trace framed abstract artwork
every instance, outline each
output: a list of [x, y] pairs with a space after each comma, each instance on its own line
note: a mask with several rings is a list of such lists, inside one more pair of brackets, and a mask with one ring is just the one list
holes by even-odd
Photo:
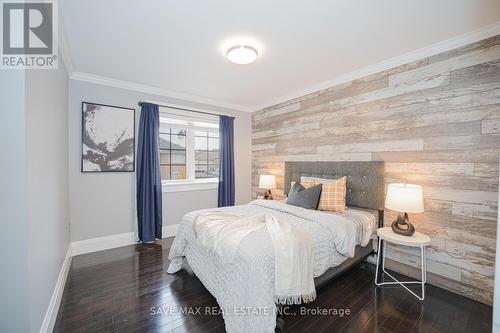
[[134, 172], [135, 160], [135, 109], [87, 102], [82, 102], [82, 147], [81, 172]]

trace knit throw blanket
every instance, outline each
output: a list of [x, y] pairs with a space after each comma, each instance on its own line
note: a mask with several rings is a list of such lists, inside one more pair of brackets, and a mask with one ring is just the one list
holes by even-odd
[[245, 237], [254, 231], [266, 226], [273, 243], [275, 258], [275, 292], [274, 296], [276, 304], [295, 304], [308, 303], [316, 299], [316, 294], [313, 277], [313, 241], [309, 234], [296, 228], [289, 222], [277, 220], [273, 215], [269, 214], [254, 215], [249, 217], [229, 213], [213, 212], [197, 216], [194, 222], [194, 231], [198, 242], [203, 246], [213, 251], [226, 263], [231, 263], [235, 258], [239, 244]]

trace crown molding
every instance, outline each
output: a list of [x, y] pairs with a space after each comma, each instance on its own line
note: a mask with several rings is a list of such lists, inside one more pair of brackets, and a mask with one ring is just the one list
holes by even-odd
[[123, 89], [172, 98], [192, 102], [204, 104], [208, 106], [214, 106], [234, 110], [248, 112], [253, 112], [252, 108], [242, 105], [224, 102], [190, 94], [177, 92], [156, 87], [132, 82], [120, 80], [102, 76], [76, 71], [70, 75], [70, 79], [80, 81]]
[[496, 35], [500, 34], [500, 21], [496, 23], [471, 32], [460, 35], [410, 52], [357, 70], [338, 76], [337, 77], [282, 96], [265, 103], [251, 107], [252, 111], [257, 111], [316, 92], [344, 83], [361, 78], [386, 70], [402, 65], [467, 45]]
[[61, 44], [60, 51], [66, 66], [70, 79], [80, 81], [161, 96], [214, 106], [234, 110], [248, 112], [252, 112], [260, 110], [331, 87], [354, 80], [358, 79], [383, 71], [457, 48], [500, 34], [500, 21], [496, 23], [474, 31], [451, 38], [372, 65], [367, 66], [351, 72], [338, 76], [334, 78], [279, 97], [263, 103], [251, 106], [237, 104], [216, 100], [186, 93], [182, 93], [157, 87], [112, 78], [93, 74], [75, 71], [70, 59], [69, 45], [65, 36], [64, 29], [62, 29]]

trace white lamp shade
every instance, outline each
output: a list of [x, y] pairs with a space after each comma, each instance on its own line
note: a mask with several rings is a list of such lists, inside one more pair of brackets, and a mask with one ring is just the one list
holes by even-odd
[[422, 187], [418, 185], [407, 184], [397, 183], [393, 183], [388, 185], [387, 194], [386, 196], [385, 207], [391, 210], [400, 212], [413, 213], [420, 213], [424, 212], [423, 194]]
[[274, 175], [260, 175], [259, 182], [259, 188], [262, 189], [276, 189], [276, 176]]

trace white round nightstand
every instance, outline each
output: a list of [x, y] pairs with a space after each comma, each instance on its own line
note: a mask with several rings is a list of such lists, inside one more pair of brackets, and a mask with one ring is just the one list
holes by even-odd
[[[385, 227], [377, 229], [377, 236], [379, 237], [378, 246], [378, 254], [381, 254], [381, 247], [383, 242], [382, 261], [382, 271], [395, 281], [393, 282], [378, 282], [378, 275], [380, 258], [377, 258], [377, 262], [375, 280], [375, 284], [378, 286], [399, 284], [400, 285], [420, 300], [424, 300], [425, 294], [426, 272], [426, 255], [425, 250], [426, 246], [430, 245], [431, 241], [430, 237], [419, 232], [415, 232], [412, 236], [405, 236], [394, 233], [390, 227]], [[385, 270], [385, 263], [386, 243], [388, 242], [400, 245], [414, 247], [419, 247], [421, 251], [421, 281], [400, 281], [398, 280]], [[421, 284], [422, 296], [418, 295], [408, 288], [405, 284]]]

